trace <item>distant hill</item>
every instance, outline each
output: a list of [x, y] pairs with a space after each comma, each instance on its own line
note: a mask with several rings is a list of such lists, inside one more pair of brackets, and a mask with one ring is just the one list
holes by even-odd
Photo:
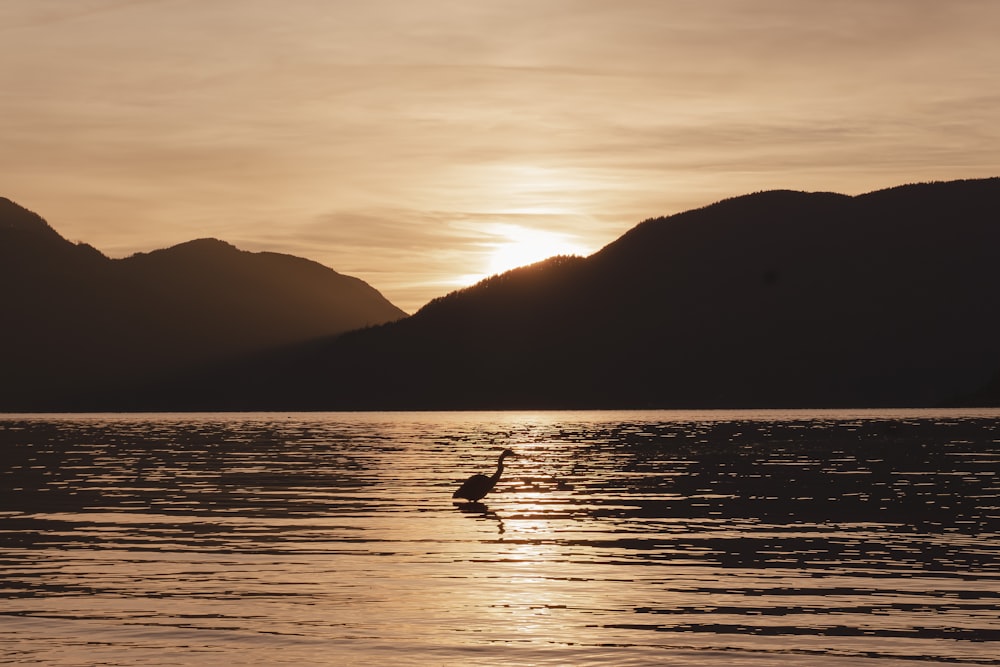
[[571, 408], [670, 408], [924, 406], [947, 404], [986, 386], [1000, 366], [1000, 181], [991, 179], [909, 185], [858, 196], [780, 191], [751, 194], [665, 218], [647, 220], [589, 258], [557, 258], [509, 272], [434, 301], [410, 318], [302, 347], [293, 347], [150, 392], [143, 405], [165, 408], [378, 409]]
[[204, 239], [123, 259], [111, 260], [92, 247], [67, 241], [40, 217], [8, 200], [0, 197], [0, 307], [4, 324], [0, 331], [3, 377], [0, 387], [0, 410], [75, 408], [79, 403], [112, 393], [126, 397], [139, 386], [155, 386], [159, 379], [277, 347], [403, 318], [406, 314], [361, 280], [346, 276], [311, 261], [282, 254], [245, 252], [219, 240]]

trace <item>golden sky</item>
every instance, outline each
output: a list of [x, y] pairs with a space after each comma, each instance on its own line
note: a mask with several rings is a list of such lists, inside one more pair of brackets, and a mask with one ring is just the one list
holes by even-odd
[[0, 14], [0, 194], [40, 213], [63, 235], [117, 257], [211, 235], [248, 250], [273, 250], [307, 257], [367, 281], [408, 312], [483, 275], [559, 252], [592, 253], [640, 221], [761, 189], [831, 190], [853, 194], [909, 182], [1000, 175], [1000, 2], [991, 0], [202, 0], [3, 0]]

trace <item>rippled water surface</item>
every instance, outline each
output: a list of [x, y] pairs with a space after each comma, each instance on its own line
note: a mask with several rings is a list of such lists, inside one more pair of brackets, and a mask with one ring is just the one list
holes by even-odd
[[[0, 663], [53, 665], [647, 665], [825, 665], [1000, 664], [1000, 412], [727, 413], [615, 412], [0, 416]], [[497, 488], [480, 504], [456, 505], [451, 493], [466, 476], [492, 472], [504, 446], [517, 450]]]

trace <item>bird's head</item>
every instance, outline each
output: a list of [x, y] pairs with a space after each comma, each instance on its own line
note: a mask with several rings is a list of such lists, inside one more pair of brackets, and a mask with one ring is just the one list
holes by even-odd
[[501, 464], [506, 457], [518, 458], [518, 456], [513, 450], [509, 449], [505, 449], [500, 455], [499, 460]]

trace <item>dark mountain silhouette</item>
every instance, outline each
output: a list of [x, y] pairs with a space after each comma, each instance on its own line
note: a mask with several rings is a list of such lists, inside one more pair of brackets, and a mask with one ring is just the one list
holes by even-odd
[[70, 408], [113, 390], [124, 396], [138, 386], [149, 386], [158, 379], [273, 347], [301, 342], [406, 316], [363, 281], [337, 273], [314, 262], [281, 254], [243, 252], [222, 241], [204, 239], [112, 261], [90, 246], [68, 242], [38, 216], [8, 200], [0, 198], [0, 307], [4, 324], [0, 331], [0, 347], [3, 351], [3, 381], [0, 385], [0, 410]]
[[1000, 178], [903, 186], [854, 197], [829, 193], [761, 192], [664, 218], [645, 221], [590, 258], [559, 257], [500, 275], [432, 302], [410, 318], [303, 347], [290, 348], [149, 394], [144, 405], [163, 408], [412, 409], [660, 407], [664, 408], [923, 406], [945, 404], [985, 386], [1000, 364]]
[[945, 407], [1000, 407], [1000, 369], [992, 377], [989, 382], [970, 393], [964, 393], [957, 396], [947, 403]]
[[[435, 300], [407, 319], [299, 344], [292, 342], [259, 354], [245, 345], [246, 356], [196, 372], [147, 382], [142, 392], [134, 391], [139, 381], [84, 394], [62, 403], [77, 409], [393, 409], [835, 407], [922, 406], [995, 401], [1000, 354], [1000, 178], [903, 186], [854, 197], [830, 193], [761, 192], [664, 218], [647, 220], [589, 258], [559, 257], [506, 273]], [[55, 282], [75, 265], [106, 267], [108, 262], [92, 249], [68, 244], [58, 262], [34, 279]], [[188, 265], [198, 253], [240, 253], [204, 240], [162, 252], [183, 254]], [[218, 329], [219, 346], [246, 334], [246, 328]], [[157, 253], [136, 258], [135, 265], [153, 273]], [[156, 311], [129, 311], [131, 318], [156, 318]], [[102, 280], [104, 268], [91, 270], [92, 281]], [[159, 290], [170, 290], [168, 280], [154, 280]], [[77, 312], [82, 320], [95, 308], [87, 305]], [[64, 355], [67, 364], [78, 363], [72, 350]], [[82, 330], [72, 340], [87, 340]]]

